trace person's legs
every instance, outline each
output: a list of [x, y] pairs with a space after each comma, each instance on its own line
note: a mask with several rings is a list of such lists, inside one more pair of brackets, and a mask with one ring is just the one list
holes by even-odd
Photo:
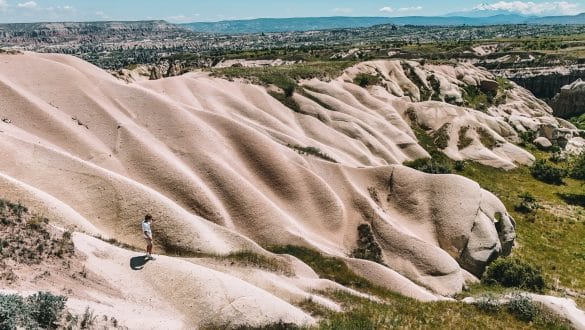
[[147, 256], [150, 257], [152, 252], [152, 240], [150, 238], [146, 237], [145, 238], [147, 245], [146, 249], [147, 251]]

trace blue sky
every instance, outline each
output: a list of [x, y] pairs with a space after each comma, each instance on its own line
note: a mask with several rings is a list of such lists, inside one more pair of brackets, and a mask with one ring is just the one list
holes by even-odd
[[569, 0], [565, 1], [537, 0], [524, 1], [456, 0], [299, 0], [292, 1], [276, 0], [169, 0], [165, 1], [155, 0], [0, 0], [0, 22], [66, 21], [163, 19], [173, 22], [214, 21], [230, 19], [244, 19], [264, 17], [346, 16], [386, 16], [441, 15], [456, 12], [479, 10], [483, 12], [504, 13], [512, 13], [543, 16], [547, 15], [576, 14], [585, 11], [585, 0]]

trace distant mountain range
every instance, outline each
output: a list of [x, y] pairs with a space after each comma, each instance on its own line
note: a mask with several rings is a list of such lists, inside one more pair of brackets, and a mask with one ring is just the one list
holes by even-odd
[[398, 17], [318, 17], [296, 18], [265, 18], [246, 20], [239, 20], [212, 22], [200, 22], [181, 24], [185, 27], [197, 32], [231, 34], [244, 33], [278, 32], [301, 31], [367, 27], [384, 24], [409, 25], [429, 26], [434, 25], [452, 26], [463, 25], [478, 26], [508, 24], [585, 24], [585, 13], [573, 16], [530, 17], [512, 14], [501, 14], [493, 16], [484, 16], [468, 13], [474, 17], [458, 16], [466, 13], [457, 13], [452, 15], [434, 17], [420, 16]]

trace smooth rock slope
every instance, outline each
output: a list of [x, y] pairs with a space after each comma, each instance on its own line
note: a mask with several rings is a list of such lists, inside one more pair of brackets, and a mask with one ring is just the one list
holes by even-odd
[[[481, 274], [489, 261], [510, 252], [515, 237], [514, 222], [496, 197], [468, 179], [452, 175], [428, 175], [399, 165], [403, 162], [429, 156], [417, 141], [411, 125], [425, 126], [432, 133], [449, 124], [449, 142], [444, 151], [455, 159], [471, 159], [507, 168], [532, 161], [531, 156], [512, 144], [519, 131], [548, 122], [557, 124], [549, 109], [518, 88], [507, 103], [485, 113], [435, 101], [421, 102], [417, 85], [407, 78], [399, 62], [374, 62], [351, 68], [342, 77], [328, 82], [313, 80], [301, 83], [313, 97], [297, 94], [293, 97], [303, 112], [294, 112], [269, 95], [265, 87], [192, 73], [168, 79], [128, 84], [75, 57], [27, 53], [23, 55], [0, 55], [0, 198], [18, 201], [78, 232], [75, 243], [87, 257], [87, 265], [119, 293], [95, 299], [80, 294], [79, 301], [103, 309], [139, 328], [140, 320], [127, 317], [138, 308], [114, 309], [116, 299], [132, 297], [136, 306], [149, 304], [124, 283], [138, 276], [138, 285], [164, 305], [161, 313], [184, 315], [172, 327], [220, 325], [237, 318], [241, 324], [263, 325], [277, 321], [311, 325], [315, 320], [294, 305], [309, 297], [331, 309], [339, 306], [311, 292], [317, 289], [345, 289], [334, 283], [319, 279], [313, 271], [295, 258], [269, 254], [263, 247], [298, 244], [346, 259], [352, 270], [378, 284], [420, 300], [437, 300], [458, 293], [466, 282]], [[207, 256], [203, 259], [163, 257], [136, 274], [127, 264], [135, 254], [109, 245], [86, 235], [98, 235], [136, 246], [143, 245], [139, 223], [146, 212], [153, 214], [156, 250], [164, 255]], [[460, 95], [455, 86], [463, 80], [478, 83], [488, 78], [485, 72], [469, 67], [437, 67], [422, 67], [419, 76], [431, 68], [440, 83], [441, 97]], [[288, 271], [270, 271], [227, 267], [215, 257], [239, 251], [249, 251], [278, 260]], [[350, 257], [358, 242], [358, 225], [368, 224], [382, 251], [383, 265]], [[497, 143], [492, 150], [482, 144], [479, 133], [469, 133], [472, 143], [461, 151], [457, 147], [456, 134], [461, 126], [484, 127]], [[385, 86], [359, 87], [351, 82], [353, 74], [373, 70], [384, 77]], [[328, 160], [297, 152], [308, 147], [319, 148]], [[214, 318], [201, 307], [224, 312]], [[529, 98], [538, 108], [528, 109], [523, 105]], [[542, 114], [535, 120], [532, 111]]]

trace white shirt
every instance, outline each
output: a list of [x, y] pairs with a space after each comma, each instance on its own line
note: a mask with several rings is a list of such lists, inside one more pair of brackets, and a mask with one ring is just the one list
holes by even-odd
[[149, 222], [143, 221], [142, 224], [142, 229], [143, 233], [146, 232], [149, 237], [152, 237], [152, 233], [151, 229], [150, 224]]

